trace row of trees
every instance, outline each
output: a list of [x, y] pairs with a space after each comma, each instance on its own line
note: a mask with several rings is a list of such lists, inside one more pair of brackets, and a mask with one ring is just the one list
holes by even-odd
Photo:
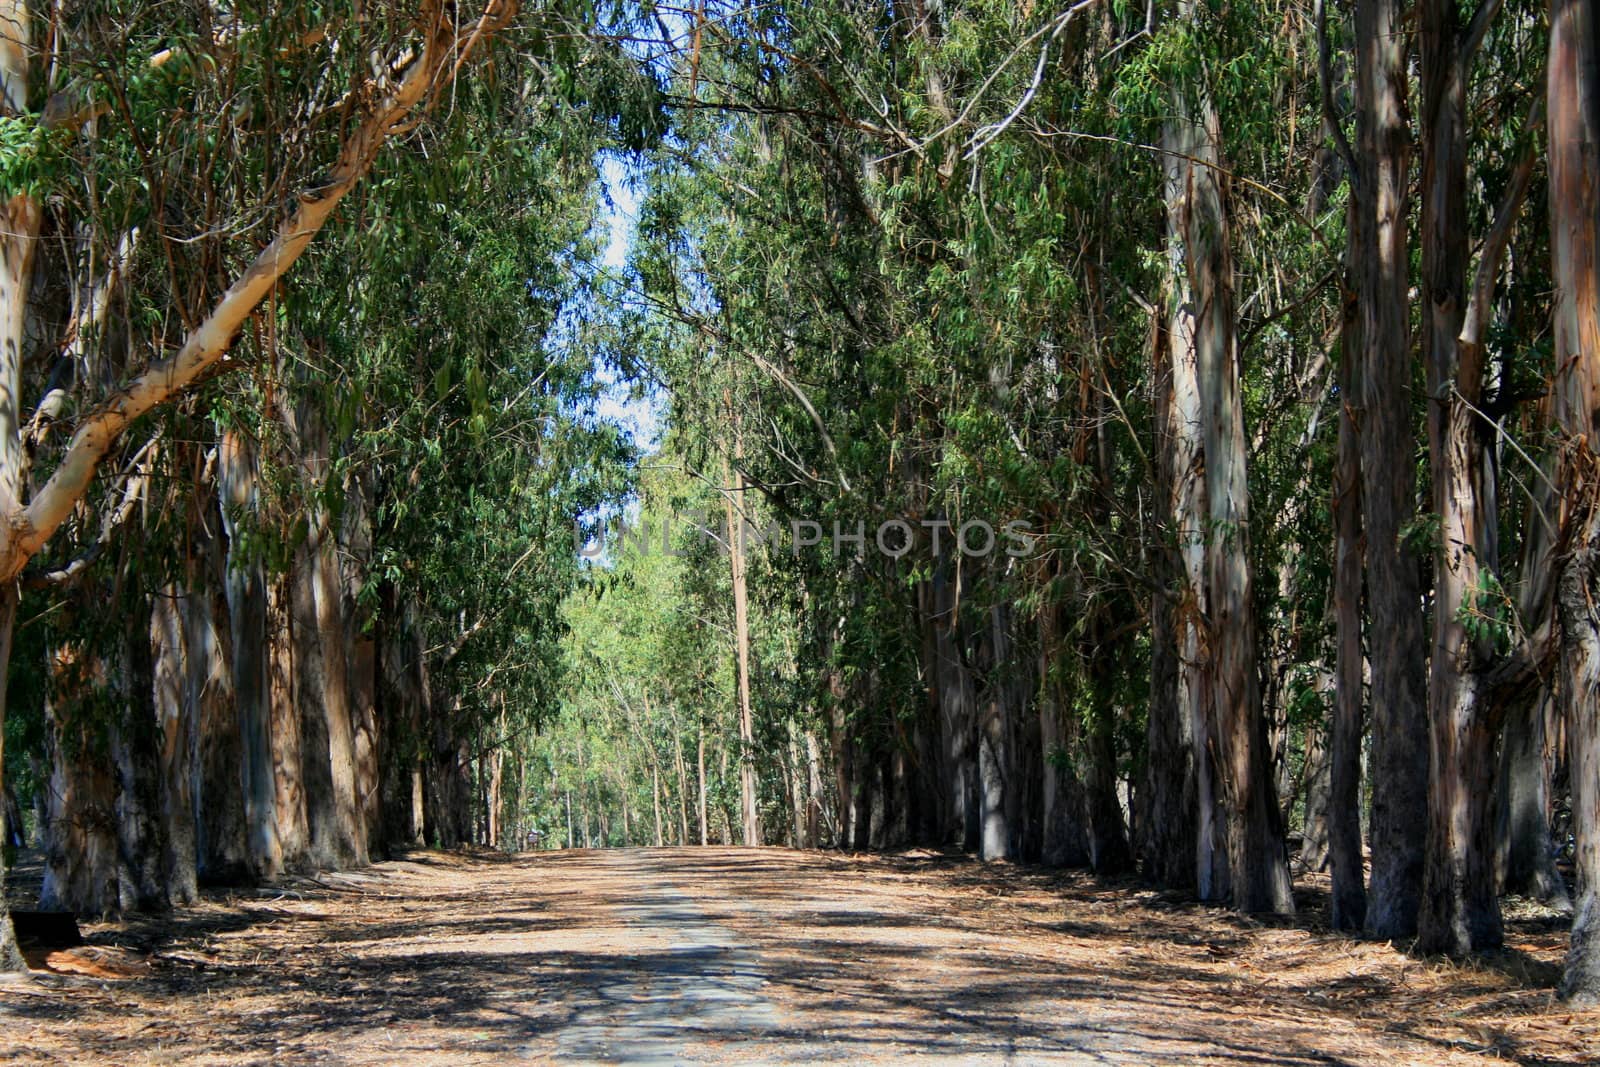
[[[595, 153], [650, 136], [658, 106], [650, 74], [590, 32], [593, 5], [277, 4], [244, 8], [146, 2], [31, 5], [0, 4], [0, 166], [7, 188], [0, 242], [0, 665], [12, 668], [4, 684], [6, 851], [30, 826], [45, 851], [44, 905], [96, 914], [191, 901], [200, 883], [273, 880], [290, 871], [357, 865], [392, 848], [481, 838], [475, 792], [499, 743], [483, 724], [519, 729], [549, 705], [561, 655], [561, 600], [577, 574], [570, 524], [625, 489], [632, 445], [594, 415], [599, 338], [587, 325], [600, 254]], [[0, 967], [19, 964], [0, 903]]]
[[[195, 880], [361, 861], [388, 843], [522, 842], [529, 827], [584, 841], [785, 840], [859, 847], [956, 842], [982, 856], [1130, 870], [1249, 911], [1291, 911], [1290, 827], [1303, 865], [1332, 871], [1334, 925], [1460, 954], [1499, 944], [1501, 891], [1563, 897], [1548, 830], [1552, 804], [1570, 791], [1579, 895], [1565, 992], [1600, 998], [1595, 468], [1600, 124], [1593, 3], [1314, 2], [1023, 5], [999, 0], [609, 7], [370, 9], [242, 14], [130, 2], [6, 11], [5, 230], [0, 381], [0, 577], [8, 580], [0, 650], [9, 650], [7, 780], [40, 809], [54, 900], [89, 909], [183, 899]], [[685, 532], [678, 557], [624, 547], [594, 565], [572, 552], [573, 517], [592, 528], [630, 486], [630, 445], [597, 415], [594, 354], [606, 353], [665, 402], [669, 432], [635, 504], [646, 517], [698, 510], [720, 539]], [[627, 278], [603, 280], [594, 268], [595, 153], [636, 149], [648, 191]], [[1024, 522], [1040, 537], [1028, 554], [962, 551], [951, 531]], [[777, 550], [739, 535], [773, 522], [865, 534]], [[879, 551], [872, 533], [893, 520], [921, 532], [911, 552]]]
[[[1600, 293], [1595, 272], [1600, 140], [1593, 4], [1360, 0], [1338, 11], [1310, 2], [1051, 5], [921, 0], [905, 4], [706, 5], [683, 18], [668, 97], [675, 125], [648, 162], [649, 190], [628, 294], [643, 373], [669, 398], [672, 457], [752, 519], [872, 529], [893, 518], [927, 530], [1024, 520], [1043, 536], [1027, 558], [935, 550], [927, 537], [903, 556], [835, 544], [692, 561], [685, 583], [724, 576], [722, 733], [743, 763], [742, 839], [811, 841], [791, 813], [798, 762], [782, 735], [823, 738], [819, 788], [800, 790], [846, 847], [956, 841], [982, 856], [1129, 869], [1249, 911], [1292, 911], [1291, 860], [1333, 874], [1333, 925], [1459, 955], [1500, 945], [1502, 892], [1566, 903], [1548, 819], [1570, 790], [1579, 898], [1564, 991], [1579, 1002], [1600, 997], [1594, 487]], [[599, 661], [621, 677], [568, 697], [574, 715], [646, 714], [640, 692], [663, 693], [638, 743], [632, 789], [614, 790], [623, 825], [640, 818], [643, 787], [697, 729], [672, 715], [680, 665], [636, 651]]]

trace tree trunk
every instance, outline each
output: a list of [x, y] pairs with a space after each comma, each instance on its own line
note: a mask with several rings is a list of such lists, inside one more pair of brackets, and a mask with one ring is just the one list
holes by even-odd
[[[1181, 566], [1181, 592], [1173, 609], [1178, 661], [1177, 703], [1194, 767], [1194, 886], [1198, 898], [1207, 901], [1227, 899], [1230, 891], [1225, 828], [1220, 807], [1220, 785], [1214, 740], [1211, 649], [1206, 634], [1211, 605], [1206, 564], [1207, 514], [1200, 387], [1198, 375], [1196, 321], [1183, 244], [1193, 130], [1184, 122], [1172, 121], [1164, 129], [1171, 320], [1167, 329], [1171, 392], [1166, 436], [1170, 474], [1168, 512]], [[1187, 101], [1178, 100], [1179, 114], [1187, 114]]]
[[195, 784], [196, 863], [199, 880], [215, 884], [238, 884], [252, 876], [243, 770], [240, 717], [235, 707], [229, 623], [216, 621], [228, 612], [221, 590], [227, 587], [220, 545], [213, 539], [203, 547], [205, 566], [192, 572], [189, 593], [180, 603], [186, 659], [185, 702], [196, 733]]
[[[1187, 574], [1179, 590], [1172, 587], [1179, 570], [1173, 551], [1186, 558], [1187, 548], [1166, 542], [1182, 529], [1174, 512], [1176, 497], [1175, 462], [1189, 470], [1190, 430], [1180, 425], [1174, 403], [1172, 353], [1169, 346], [1167, 324], [1152, 315], [1151, 334], [1152, 410], [1154, 414], [1157, 518], [1148, 537], [1150, 558], [1161, 591], [1151, 595], [1149, 609], [1151, 650], [1149, 704], [1146, 727], [1146, 773], [1137, 823], [1140, 851], [1146, 874], [1161, 886], [1183, 889], [1195, 887], [1199, 843], [1197, 838], [1195, 752], [1190, 742], [1189, 698], [1196, 663], [1180, 661], [1179, 640], [1186, 640], [1193, 619], [1174, 617], [1178, 608], [1192, 604]], [[1185, 382], [1192, 380], [1192, 366], [1185, 365]]]
[[1113, 622], [1108, 604], [1097, 608], [1088, 630], [1089, 655], [1088, 678], [1090, 704], [1086, 724], [1086, 772], [1084, 786], [1090, 864], [1095, 873], [1105, 875], [1120, 874], [1132, 868], [1133, 859], [1118, 791], [1115, 689], [1115, 667], [1126, 646], [1108, 634]]
[[292, 869], [305, 865], [310, 845], [301, 707], [296, 695], [292, 575], [273, 576], [266, 582], [266, 688], [276, 829], [285, 867]]
[[[1206, 600], [1204, 629], [1208, 655], [1203, 730], [1196, 735], [1215, 760], [1217, 795], [1223, 800], [1228, 877], [1234, 906], [1244, 911], [1292, 912], [1293, 903], [1258, 678], [1255, 607], [1252, 599], [1245, 455], [1228, 221], [1220, 177], [1220, 125], [1208, 94], [1202, 87], [1190, 101], [1180, 89], [1167, 135], [1179, 151], [1168, 159], [1169, 245], [1185, 284], [1171, 343], [1174, 350], [1174, 391], [1183, 418], [1193, 411], [1203, 462], [1200, 474], [1175, 464], [1179, 478], [1203, 478], [1204, 510], [1198, 513]], [[1194, 392], [1180, 386], [1179, 363], [1188, 363], [1192, 351]], [[1215, 877], [1202, 874], [1202, 893], [1215, 890]]]
[[[1041, 860], [1047, 867], [1088, 867], [1090, 856], [1084, 817], [1083, 789], [1075, 770], [1076, 714], [1062, 694], [1060, 685], [1051, 680], [1047, 665], [1041, 661], [1040, 676], [1046, 679], [1044, 695], [1039, 702], [1041, 753], [1043, 765], [1043, 794], [1042, 801], [1044, 828]], [[1051, 649], [1054, 642], [1047, 636], [1041, 643], [1045, 650]], [[1186, 869], [1192, 869], [1192, 855], [1184, 855]], [[1050, 653], [1041, 652], [1041, 659]]]
[[652, 783], [652, 792], [654, 823], [654, 834], [653, 843], [656, 848], [664, 847], [663, 824], [661, 798], [661, 787], [658, 763], [653, 758], [650, 762]]
[[1600, 1004], [1600, 618], [1594, 605], [1600, 601], [1600, 375], [1600, 42], [1595, 0], [1552, 0], [1547, 93], [1547, 131], [1552, 261], [1556, 295], [1553, 400], [1557, 425], [1568, 437], [1558, 484], [1563, 487], [1560, 527], [1567, 555], [1559, 574], [1556, 597], [1561, 655], [1555, 687], [1568, 723], [1578, 901], [1560, 994], [1576, 1005]]
[[1556, 866], [1550, 823], [1550, 795], [1551, 763], [1547, 741], [1546, 722], [1554, 703], [1547, 692], [1513, 710], [1503, 734], [1497, 803], [1498, 853], [1498, 883], [1504, 893], [1528, 897], [1570, 912], [1571, 904], [1565, 884]]
[[[960, 612], [961, 591], [958, 580], [952, 579], [945, 564], [936, 562], [931, 585], [931, 674], [939, 712], [939, 724], [948, 793], [942, 823], [952, 830], [950, 835], [968, 851], [978, 850], [980, 818], [974, 799], [977, 794], [977, 721], [975, 684], [964, 651]], [[840, 793], [840, 803], [844, 806], [846, 794]]]
[[346, 493], [346, 503], [337, 541], [338, 554], [350, 564], [342, 569], [341, 612], [348, 649], [347, 668], [351, 727], [353, 732], [354, 784], [366, 857], [384, 847], [381, 781], [381, 744], [378, 714], [378, 667], [377, 626], [372, 609], [361, 606], [360, 593], [370, 578], [372, 542], [368, 503], [370, 490], [367, 480], [352, 474]]
[[[732, 492], [726, 496], [727, 529], [734, 605], [740, 753], [739, 758], [742, 840], [746, 846], [760, 846], [762, 841], [758, 806], [750, 674], [750, 638], [746, 573], [745, 524], [742, 509], [746, 503], [746, 485], [742, 471], [733, 470]], [[736, 429], [736, 455], [738, 450]]]
[[117, 778], [106, 744], [105, 722], [97, 720], [97, 696], [110, 690], [105, 663], [78, 645], [62, 645], [51, 652], [49, 664], [50, 680], [45, 710], [49, 773], [43, 829], [45, 860], [40, 906], [48, 910], [63, 909], [90, 915], [118, 916], [124, 907], [118, 849]]
[[[1459, 954], [1499, 947], [1503, 937], [1494, 874], [1493, 778], [1496, 728], [1486, 694], [1486, 675], [1496, 658], [1492, 603], [1484, 583], [1498, 573], [1496, 490], [1477, 407], [1483, 401], [1484, 346], [1465, 342], [1467, 257], [1465, 85], [1472, 62], [1471, 45], [1464, 40], [1457, 8], [1444, 0], [1425, 0], [1420, 11], [1424, 114], [1422, 204], [1424, 344], [1429, 396], [1428, 423], [1434, 509], [1441, 524], [1435, 564], [1434, 645], [1430, 663], [1430, 758], [1428, 846], [1419, 929], [1421, 950]], [[1482, 253], [1491, 290], [1500, 254], [1490, 240]]]
[[985, 861], [1017, 859], [1013, 848], [1015, 776], [1014, 741], [1014, 712], [1008, 674], [1014, 668], [1009, 651], [1008, 614], [1002, 606], [990, 610], [987, 640], [982, 641], [986, 693], [981, 705], [978, 727], [978, 766], [981, 833], [978, 856]]
[[278, 832], [269, 655], [268, 601], [264, 563], [247, 552], [245, 524], [257, 513], [256, 458], [253, 447], [237, 434], [229, 431], [219, 445], [218, 474], [228, 546], [226, 589], [233, 655], [232, 674], [241, 743], [241, 775], [251, 868], [254, 877], [271, 882], [283, 873], [285, 856]]
[[150, 607], [141, 597], [122, 636], [121, 658], [115, 687], [120, 709], [111, 737], [111, 751], [117, 777], [117, 815], [119, 874], [123, 910], [164, 910], [171, 905], [165, 861], [169, 851], [160, 814], [162, 806], [161, 749], [154, 699]]
[[294, 553], [291, 572], [283, 579], [290, 628], [286, 647], [290, 660], [290, 693], [299, 735], [298, 784], [306, 820], [305, 864], [312, 870], [335, 870], [347, 863], [340, 853], [340, 836], [330, 753], [329, 718], [326, 711], [329, 672], [318, 623], [314, 570], [317, 551], [314, 533], [308, 532], [308, 539]]
[[679, 832], [677, 842], [678, 846], [686, 846], [690, 843], [688, 812], [688, 786], [686, 766], [682, 746], [683, 740], [679, 726], [679, 719], [675, 709], [673, 716], [673, 751], [675, 768]]
[[[497, 850], [501, 848], [503, 832], [502, 821], [504, 749], [497, 743], [484, 755], [488, 762], [486, 778], [485, 819], [485, 846]], [[504, 737], [506, 728], [504, 698], [502, 694], [499, 698], [499, 714], [496, 728], [498, 737]]]
[[1359, 428], [1372, 648], [1372, 798], [1370, 822], [1372, 873], [1367, 919], [1369, 931], [1380, 938], [1397, 939], [1415, 934], [1424, 866], [1426, 821], [1418, 815], [1427, 810], [1428, 746], [1419, 560], [1403, 534], [1415, 516], [1414, 432], [1411, 417], [1409, 314], [1408, 201], [1410, 138], [1406, 114], [1407, 40], [1399, 0], [1356, 0], [1358, 173], [1355, 185], [1364, 214], [1359, 251], [1362, 358]]
[[398, 849], [420, 848], [424, 843], [425, 821], [422, 773], [422, 734], [424, 710], [431, 704], [431, 689], [424, 655], [425, 645], [414, 602], [399, 605], [394, 587], [386, 582], [380, 588], [378, 663], [378, 710], [382, 724], [379, 735], [385, 845]]
[[[9, 804], [0, 813], [0, 972], [22, 971], [25, 965], [17, 946], [10, 917], [6, 886], [8, 845], [13, 828], [9, 826]], [[6, 695], [17, 605], [17, 591], [14, 584], [0, 585], [0, 777], [3, 777], [4, 759], [4, 731]]]
[[168, 585], [154, 596], [148, 639], [154, 651], [154, 707], [159, 745], [160, 807], [165, 848], [163, 863], [167, 873], [167, 896], [173, 904], [191, 904], [198, 896], [195, 757], [198, 738], [193, 705], [187, 700], [188, 650], [183, 622], [187, 595], [176, 585]]
[[705, 752], [705, 726], [703, 717], [697, 712], [697, 751], [698, 813], [699, 845], [705, 846], [709, 845], [708, 808], [708, 797]]
[[[336, 537], [327, 510], [319, 505], [313, 513], [307, 555], [314, 606], [313, 620], [321, 662], [321, 707], [317, 709], [324, 721], [331, 786], [331, 853], [337, 866], [366, 865], [368, 857], [363, 808], [359, 794], [356, 731], [351, 709], [350, 668], [343, 601], [344, 589]], [[321, 482], [330, 477], [329, 443], [319, 424], [312, 454], [321, 466], [313, 472]]]
[[[25, 459], [21, 439], [22, 418], [21, 391], [28, 295], [31, 288], [33, 261], [41, 219], [40, 207], [31, 196], [9, 195], [0, 211], [0, 513], [8, 516], [20, 508]], [[0, 34], [16, 44], [0, 55], [0, 103], [5, 117], [22, 116], [27, 110], [31, 23], [26, 4], [20, 0], [0, 0]], [[5, 694], [18, 599], [14, 581], [0, 581], [0, 780], [4, 775]], [[5, 896], [6, 864], [0, 847], [0, 971], [22, 970], [24, 965], [15, 943]]]
[[[1331, 878], [1331, 924], [1335, 930], [1361, 930], [1365, 924], [1367, 903], [1360, 817], [1360, 791], [1364, 705], [1364, 660], [1362, 636], [1363, 561], [1361, 527], [1361, 453], [1355, 411], [1361, 395], [1362, 321], [1354, 268], [1348, 266], [1342, 293], [1342, 318], [1337, 455], [1332, 504], [1335, 537], [1333, 588], [1336, 652], [1332, 718], [1329, 743], [1328, 862]], [[1351, 247], [1364, 248], [1362, 228], [1368, 222], [1353, 196], [1348, 213]]]
[[808, 728], [804, 735], [806, 751], [809, 799], [807, 809], [807, 847], [816, 848], [821, 844], [821, 825], [823, 817], [824, 791], [821, 767], [820, 747], [814, 732]]
[[[1302, 774], [1304, 805], [1304, 814], [1298, 865], [1300, 870], [1306, 872], [1322, 871], [1328, 862], [1328, 812], [1331, 781], [1327, 722], [1310, 722], [1304, 726], [1304, 762]], [[1326, 678], [1326, 671], [1321, 671], [1319, 676]], [[1330, 687], [1323, 685], [1326, 693]]]

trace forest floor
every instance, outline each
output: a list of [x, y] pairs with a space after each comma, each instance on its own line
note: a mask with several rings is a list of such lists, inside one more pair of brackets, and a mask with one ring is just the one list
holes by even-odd
[[1292, 921], [1265, 923], [1165, 897], [1140, 886], [920, 852], [870, 856], [715, 848], [547, 852], [514, 856], [421, 853], [352, 873], [300, 880], [272, 890], [220, 893], [167, 917], [85, 927], [91, 948], [77, 956], [134, 976], [122, 979], [50, 973], [0, 985], [0, 1062], [442, 1064], [506, 1062], [934, 1062], [1268, 1064], [1572, 1063], [1600, 1063], [1600, 1013], [1566, 1013], [1551, 997], [1566, 933], [1554, 920], [1512, 918], [1506, 951], [1468, 965], [1418, 960], [1390, 946], [1329, 935], [1317, 885], [1301, 886], [1302, 914]]

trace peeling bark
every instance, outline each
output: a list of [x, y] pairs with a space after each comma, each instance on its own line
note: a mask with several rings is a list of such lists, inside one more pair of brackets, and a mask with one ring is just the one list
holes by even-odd
[[1568, 553], [1559, 571], [1555, 596], [1560, 649], [1556, 691], [1567, 719], [1573, 818], [1577, 849], [1578, 902], [1561, 989], [1562, 997], [1579, 1006], [1600, 1003], [1600, 610], [1600, 400], [1600, 39], [1600, 23], [1593, 0], [1552, 0], [1548, 70], [1547, 131], [1553, 277], [1556, 284], [1554, 410], [1558, 426], [1568, 438], [1557, 483], [1562, 489], [1559, 528]]

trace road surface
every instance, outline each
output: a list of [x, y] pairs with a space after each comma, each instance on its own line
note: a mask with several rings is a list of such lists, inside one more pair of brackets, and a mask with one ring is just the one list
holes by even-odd
[[1515, 976], [1507, 969], [1441, 970], [1386, 947], [1334, 938], [1306, 924], [1267, 928], [1214, 909], [1168, 902], [1130, 882], [1113, 885], [923, 853], [889, 857], [718, 848], [547, 852], [512, 857], [421, 854], [270, 891], [220, 896], [159, 921], [90, 928], [91, 940], [148, 956], [149, 975], [121, 981], [45, 975], [27, 988], [0, 985], [0, 1062], [429, 1064], [568, 1063], [1328, 1064], [1483, 1063], [1485, 1057], [1583, 1063], [1600, 1050], [1595, 1016], [1551, 1022], [1545, 971]]

